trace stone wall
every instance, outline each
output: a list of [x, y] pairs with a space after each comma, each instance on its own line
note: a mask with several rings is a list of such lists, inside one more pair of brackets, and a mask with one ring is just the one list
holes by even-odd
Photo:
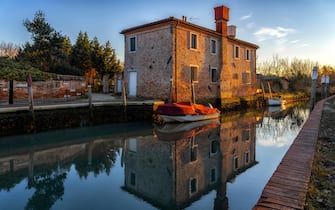
[[94, 107], [91, 111], [88, 106], [86, 107], [61, 109], [45, 110], [34, 110], [34, 119], [30, 111], [20, 111], [4, 113], [0, 113], [0, 136], [15, 135], [26, 133], [38, 132], [50, 130], [74, 127], [78, 127], [110, 123], [125, 122], [148, 120], [152, 120], [153, 109], [151, 105], [128, 105], [126, 108], [126, 112], [122, 105], [116, 105], [114, 106], [104, 106]]
[[[167, 26], [133, 34], [126, 36], [126, 43], [125, 48], [126, 50], [125, 75], [129, 74], [129, 72], [137, 72], [136, 97], [149, 98], [168, 99], [170, 92], [171, 63], [167, 64], [172, 52], [170, 25]], [[129, 37], [136, 37], [137, 43], [136, 52], [128, 52], [129, 46]], [[127, 87], [129, 92], [129, 79], [126, 79]]]
[[[243, 44], [243, 43], [229, 39], [228, 43], [227, 52], [227, 56], [228, 68], [230, 68], [230, 74], [231, 72], [230, 79], [231, 85], [232, 97], [242, 97], [251, 96], [256, 93], [256, 63], [255, 65], [256, 59], [256, 50]], [[237, 58], [235, 54], [236, 52], [236, 47], [240, 48], [239, 49], [239, 57]], [[246, 50], [250, 51], [249, 52], [249, 59], [246, 58]]]
[[[85, 80], [81, 77], [78, 77], [77, 80], [57, 80], [39, 81], [33, 82], [32, 86], [33, 90], [33, 96], [36, 100], [36, 98], [61, 98], [71, 96], [77, 96], [85, 94], [86, 86]], [[14, 81], [14, 99], [27, 99], [28, 95], [27, 82], [23, 81]], [[8, 100], [9, 88], [9, 81], [0, 80], [0, 100]]]
[[[198, 81], [194, 83], [195, 99], [206, 100], [214, 99], [219, 97], [219, 82], [215, 83], [211, 82], [211, 68], [216, 68], [219, 72], [221, 68], [221, 57], [220, 38], [216, 35], [191, 28], [187, 28], [182, 26], [177, 26], [176, 60], [177, 64], [176, 67], [177, 77], [173, 79], [178, 80], [176, 85], [177, 93], [177, 101], [190, 101], [192, 97], [191, 80], [191, 67], [197, 67], [197, 73]], [[190, 38], [191, 34], [195, 34], [197, 37], [197, 49], [190, 49]], [[213, 55], [210, 51], [211, 38], [212, 39], [217, 41], [217, 53]]]

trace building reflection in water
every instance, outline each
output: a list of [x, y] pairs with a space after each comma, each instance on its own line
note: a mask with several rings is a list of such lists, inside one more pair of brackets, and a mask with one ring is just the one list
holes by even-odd
[[228, 201], [226, 195], [226, 183], [237, 175], [255, 164], [256, 121], [260, 118], [252, 114], [241, 117], [239, 113], [222, 118], [221, 124], [217, 121], [210, 121], [182, 124], [166, 125], [156, 127], [155, 132], [158, 138], [138, 138], [131, 138], [127, 139], [124, 146], [125, 182], [123, 189], [149, 202], [156, 207], [164, 209], [181, 209], [188, 206], [213, 190], [216, 190], [216, 197], [214, 201], [214, 209], [228, 209]]
[[28, 179], [26, 189], [34, 189], [34, 193], [27, 201], [26, 208], [51, 208], [56, 201], [62, 199], [66, 187], [64, 183], [73, 165], [80, 178], [87, 178], [89, 173], [96, 175], [103, 173], [108, 175], [116, 162], [117, 157], [121, 155], [121, 163], [124, 169], [125, 180], [122, 189], [142, 199], [159, 208], [185, 208], [215, 189], [216, 197], [213, 203], [214, 209], [228, 209], [228, 203], [226, 192], [227, 183], [240, 173], [256, 164], [255, 156], [256, 124], [262, 117], [256, 113], [248, 113], [243, 115], [239, 113], [225, 115], [220, 121], [213, 120], [194, 123], [157, 126], [153, 131], [151, 126], [134, 131], [129, 128], [114, 134], [102, 135], [98, 137], [93, 135], [96, 131], [88, 129], [87, 134], [67, 136], [66, 132], [55, 133], [53, 140], [47, 140], [42, 134], [33, 139], [13, 140], [0, 141], [0, 190], [9, 191], [24, 179]]

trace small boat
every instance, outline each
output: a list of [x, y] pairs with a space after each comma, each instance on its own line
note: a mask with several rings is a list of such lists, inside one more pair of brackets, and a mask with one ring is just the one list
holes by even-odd
[[268, 105], [271, 106], [280, 106], [284, 104], [285, 102], [285, 100], [281, 100], [280, 98], [272, 98], [274, 97], [268, 99]]
[[156, 111], [155, 112], [162, 121], [166, 123], [175, 122], [191, 122], [218, 118], [220, 115], [220, 111], [217, 109], [212, 107], [210, 104], [207, 106], [201, 104], [197, 104], [188, 102], [180, 102], [176, 103], [169, 103], [163, 104], [158, 106]]
[[268, 85], [270, 96], [270, 98], [268, 98], [268, 105], [271, 106], [280, 106], [284, 104], [285, 102], [285, 100], [280, 100], [282, 99], [274, 97], [273, 98], [270, 84], [268, 81]]
[[209, 130], [216, 128], [220, 125], [220, 123], [219, 119], [209, 119], [211, 120], [206, 120], [193, 122], [181, 123], [168, 123], [161, 125], [155, 125], [155, 126], [154, 130], [157, 136], [158, 140], [165, 141], [175, 141], [184, 139], [188, 139], [194, 136]]

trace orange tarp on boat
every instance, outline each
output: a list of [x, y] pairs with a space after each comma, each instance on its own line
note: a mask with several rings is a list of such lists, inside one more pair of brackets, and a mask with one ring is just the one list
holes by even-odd
[[218, 109], [209, 107], [199, 104], [194, 104], [187, 102], [180, 102], [178, 103], [168, 103], [161, 105], [159, 105], [155, 113], [158, 114], [163, 115], [176, 116], [187, 115], [204, 114], [202, 115], [208, 114], [212, 114], [216, 112], [217, 110]]

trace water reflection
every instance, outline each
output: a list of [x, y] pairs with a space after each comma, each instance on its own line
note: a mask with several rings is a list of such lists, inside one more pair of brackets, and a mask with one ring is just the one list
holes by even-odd
[[[296, 106], [296, 107], [288, 109], [283, 108], [278, 110], [270, 109], [266, 113], [265, 111], [264, 117], [261, 123], [257, 127], [258, 139], [258, 143], [263, 146], [272, 146], [281, 147], [286, 146], [291, 144], [291, 140], [296, 134], [300, 129], [304, 122], [307, 118], [309, 114], [309, 110], [302, 107]], [[287, 138], [287, 136], [291, 136], [291, 138]]]
[[[269, 112], [256, 112], [256, 111], [225, 113], [220, 122], [215, 120], [194, 123], [157, 126], [153, 129], [151, 124], [136, 124], [114, 125], [58, 131], [32, 135], [1, 138], [0, 143], [0, 196], [0, 207], [8, 208], [13, 206], [10, 196], [19, 196], [10, 192], [16, 192], [27, 199], [16, 200], [26, 209], [62, 209], [55, 204], [72, 202], [64, 197], [66, 191], [73, 187], [72, 183], [66, 182], [69, 176], [75, 177], [78, 182], [89, 179], [94, 182], [102, 182], [101, 174], [109, 177], [118, 163], [124, 170], [119, 176], [124, 176], [118, 184], [122, 191], [116, 193], [110, 189], [104, 189], [109, 196], [104, 203], [99, 203], [99, 208], [105, 208], [116, 202], [120, 198], [130, 194], [145, 201], [143, 205], [147, 205], [162, 209], [181, 209], [189, 207], [195, 202], [200, 200], [210, 192], [215, 192], [215, 197], [208, 208], [217, 209], [228, 209], [227, 188], [227, 182], [257, 164], [256, 157], [256, 131], [258, 140], [262, 144], [269, 144], [265, 139], [272, 139], [270, 144], [281, 145], [280, 137], [291, 131], [297, 132], [309, 113], [299, 108], [278, 112], [276, 116]], [[139, 202], [133, 197], [127, 197], [127, 203], [122, 203], [120, 209], [124, 209], [128, 203]], [[22, 182], [25, 186], [23, 190], [18, 190]], [[101, 195], [91, 194], [92, 197]]]

